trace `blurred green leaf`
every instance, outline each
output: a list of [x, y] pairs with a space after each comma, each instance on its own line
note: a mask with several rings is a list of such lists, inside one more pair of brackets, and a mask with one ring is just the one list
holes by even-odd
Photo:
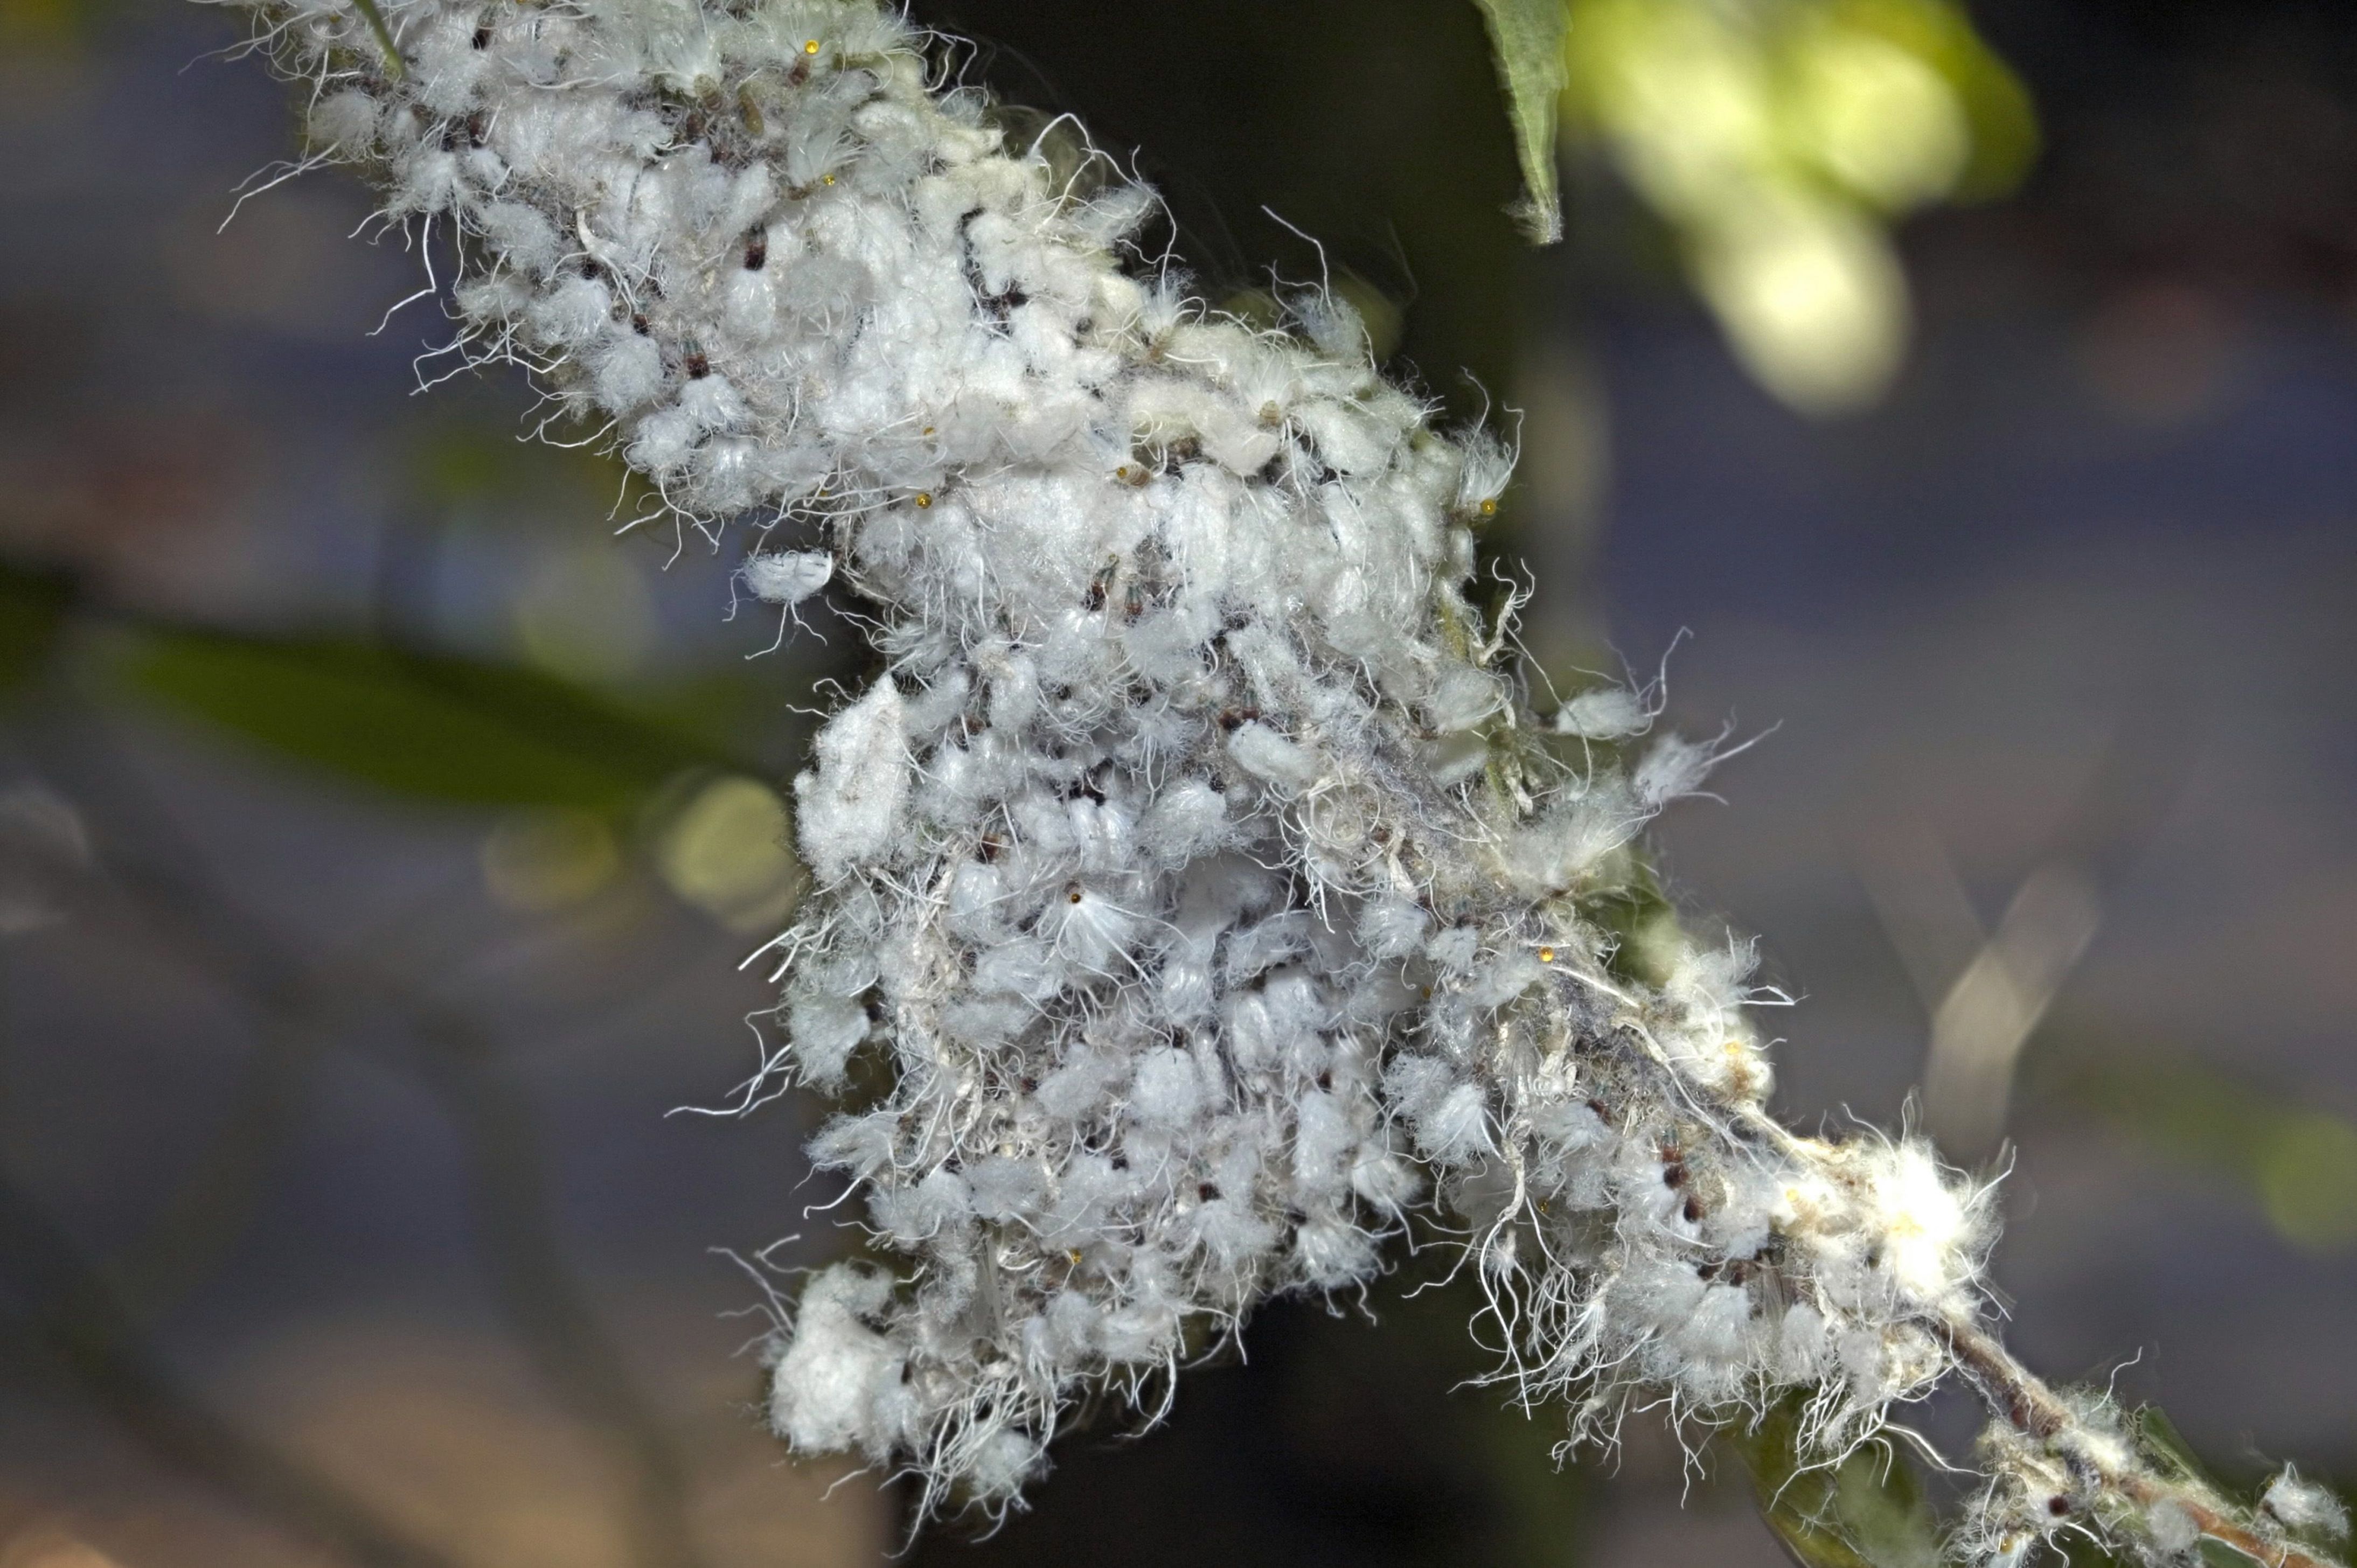
[[1967, 163], [1947, 199], [1961, 202], [1988, 200], [2012, 192], [2027, 174], [2041, 145], [2037, 116], [2028, 88], [1978, 35], [1963, 9], [1936, 0], [1839, 0], [1836, 13], [1844, 24], [1862, 33], [1879, 35], [1931, 66], [1947, 82], [1964, 113], [1971, 141]]
[[0, 694], [12, 693], [31, 679], [56, 643], [76, 593], [71, 580], [61, 575], [38, 572], [18, 566], [0, 564]]
[[1884, 395], [1902, 365], [1913, 314], [1892, 226], [1909, 214], [1943, 201], [1987, 199], [2011, 189], [2026, 172], [2038, 143], [2029, 96], [1953, 0], [1569, 0], [1564, 120], [1575, 138], [1603, 149], [1632, 188], [1675, 234], [1688, 276], [1754, 378], [1791, 407], [1822, 416], [1859, 409]]
[[469, 425], [453, 429], [436, 427], [417, 441], [410, 456], [413, 485], [422, 499], [446, 508], [466, 499], [500, 495], [516, 488], [510, 480], [511, 472], [519, 466], [518, 442], [492, 439], [487, 431]]
[[1934, 1568], [1941, 1558], [1937, 1521], [1906, 1458], [1886, 1446], [1871, 1445], [1856, 1450], [1836, 1466], [1804, 1462], [1799, 1444], [1802, 1401], [1791, 1395], [1771, 1408], [1757, 1427], [1738, 1438], [1768, 1525], [1795, 1560], [1809, 1568]]
[[2279, 1236], [2312, 1252], [2334, 1252], [2357, 1242], [2357, 1127], [2348, 1118], [2274, 1094], [2211, 1069], [2181, 1048], [2141, 1041], [2128, 1044], [2050, 1047], [2039, 1096], [2062, 1099], [2094, 1110], [2132, 1137], [2157, 1151], [2222, 1171], [2248, 1187]]
[[774, 778], [793, 768], [800, 756], [802, 723], [784, 709], [778, 674], [773, 666], [738, 661], [724, 668], [703, 670], [663, 681], [660, 685], [625, 684], [610, 689], [607, 698], [619, 712], [683, 737], [714, 756], [734, 757], [732, 767], [758, 777]]
[[619, 506], [625, 511], [636, 510], [632, 497], [639, 484], [618, 459], [594, 450], [516, 438], [493, 411], [463, 405], [438, 414], [409, 434], [400, 448], [400, 477], [417, 521], [430, 520], [464, 527], [543, 527], [574, 538], [583, 515], [602, 515]]
[[2315, 1252], [2338, 1251], [2357, 1240], [2357, 1128], [2341, 1117], [2304, 1111], [2284, 1115], [2259, 1153], [2256, 1177], [2259, 1193], [2268, 1218], [2280, 1235]]
[[1550, 244], [1562, 239], [1563, 226], [1557, 182], [1555, 142], [1559, 102], [1567, 82], [1565, 44], [1568, 17], [1566, 0], [1477, 0], [1488, 25], [1496, 68], [1506, 99], [1525, 185], [1524, 198], [1516, 207], [1516, 218], [1534, 243]]
[[0, 49], [27, 58], [70, 55], [78, 49], [109, 7], [88, 0], [0, 0]]
[[668, 779], [697, 768], [743, 768], [720, 749], [646, 719], [619, 712], [593, 693], [535, 671], [451, 656], [416, 654], [340, 638], [264, 638], [206, 630], [145, 628], [135, 632], [120, 671], [134, 690], [317, 769], [411, 798], [464, 805], [565, 807], [615, 814], [632, 809]]

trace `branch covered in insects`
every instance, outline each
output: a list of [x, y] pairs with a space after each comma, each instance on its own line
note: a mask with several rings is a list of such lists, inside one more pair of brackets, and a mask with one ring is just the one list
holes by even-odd
[[[1516, 456], [1498, 431], [1441, 428], [1430, 405], [1381, 373], [1359, 315], [1322, 283], [1283, 287], [1274, 326], [1211, 309], [1153, 233], [1158, 203], [1067, 120], [1017, 138], [931, 38], [864, 0], [589, 0], [565, 6], [404, 0], [383, 9], [411, 74], [390, 80], [351, 12], [253, 5], [279, 66], [306, 87], [314, 150], [362, 166], [382, 194], [382, 218], [455, 262], [453, 364], [520, 363], [564, 420], [647, 477], [660, 518], [747, 551], [742, 581], [784, 617], [821, 592], [856, 615], [878, 668], [828, 716], [795, 788], [798, 845], [816, 884], [792, 926], [759, 950], [782, 993], [742, 1108], [801, 1083], [839, 1101], [810, 1153], [849, 1178], [877, 1259], [821, 1271], [772, 1348], [771, 1421], [799, 1452], [851, 1451], [919, 1479], [921, 1508], [1016, 1509], [1072, 1412], [1109, 1393], [1158, 1418], [1182, 1365], [1275, 1294], [1361, 1291], [1414, 1224], [1473, 1273], [1517, 1399], [1565, 1408], [1575, 1437], [1607, 1439], [1631, 1407], [1659, 1403], [1701, 1425], [1745, 1418], [1802, 1391], [1801, 1445], [1835, 1460], [1965, 1364], [1996, 1228], [1992, 1193], [1913, 1137], [1801, 1138], [1773, 1121], [1751, 946], [1680, 921], [1644, 861], [1641, 832], [1740, 746], [1657, 732], [1659, 684], [1539, 692], [1517, 649], [1520, 585], [1493, 599], [1475, 571]], [[2171, 1562], [2174, 1520], [2014, 1502], [2052, 1442], [2001, 1425], [1961, 1551], [2008, 1565], [2073, 1527]]]

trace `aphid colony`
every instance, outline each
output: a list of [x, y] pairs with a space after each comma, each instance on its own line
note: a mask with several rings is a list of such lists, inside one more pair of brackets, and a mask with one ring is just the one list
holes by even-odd
[[1966, 1292], [1986, 1239], [1977, 1204], [1911, 1146], [1797, 1144], [1758, 1112], [1770, 1075], [1744, 1017], [1741, 951], [1681, 947], [1649, 982], [1622, 963], [1591, 902], [1623, 890], [1641, 824], [1708, 767], [1708, 750], [1668, 738], [1624, 770], [1604, 747], [1651, 721], [1632, 693], [1586, 693], [1541, 725], [1511, 671], [1504, 621], [1471, 602], [1475, 524], [1495, 510], [1511, 456], [1486, 435], [1442, 436], [1417, 401], [1379, 378], [1351, 309], [1316, 290], [1293, 300], [1293, 331], [1259, 331], [1195, 305], [1178, 274], [1118, 260], [1153, 199], [1121, 178], [1060, 189], [1045, 157], [1003, 144], [974, 92], [931, 89], [919, 38], [867, 5], [415, 5], [387, 8], [411, 71], [396, 82], [365, 70], [373, 45], [342, 5], [275, 12], [287, 58], [316, 73], [318, 145], [384, 168], [390, 216], [461, 238], [467, 352], [522, 359], [696, 522], [756, 514], [802, 531], [811, 547], [752, 556], [748, 586], [789, 607], [837, 580], [866, 602], [885, 670], [824, 726], [796, 794], [799, 842], [818, 886], [780, 949], [784, 1047], [771, 1069], [834, 1090], [860, 1052], [888, 1065], [888, 1088], [823, 1131], [813, 1155], [857, 1178], [877, 1239], [909, 1259], [904, 1277], [846, 1262], [815, 1279], [777, 1348], [774, 1419], [798, 1448], [853, 1448], [989, 1504], [1013, 1498], [1078, 1394], [1108, 1381], [1157, 1402], [1177, 1363], [1276, 1290], [1353, 1287], [1428, 1193], [1471, 1243], [1532, 1394], [1577, 1390], [1592, 1424], [1637, 1380], [1707, 1409], [1796, 1381], [1828, 1382], [1827, 1428], [1851, 1434], [1943, 1369], [1937, 1341], [1910, 1318]]
[[388, 217], [460, 241], [464, 349], [532, 366], [567, 411], [602, 428], [684, 519], [780, 525], [799, 547], [748, 559], [750, 590], [787, 608], [837, 582], [861, 603], [883, 669], [825, 724], [794, 797], [813, 890], [777, 951], [783, 1045], [763, 1072], [856, 1095], [813, 1144], [814, 1158], [854, 1177], [880, 1256], [819, 1273], [774, 1344], [773, 1422], [798, 1451], [852, 1450], [920, 1476], [928, 1500], [1013, 1501], [1075, 1402], [1108, 1386], [1158, 1412], [1178, 1365], [1275, 1292], [1360, 1286], [1411, 1218], [1469, 1247], [1528, 1398], [1567, 1398], [1580, 1430], [1609, 1427], [1636, 1389], [1710, 1415], [1809, 1384], [1812, 1438], [1838, 1450], [1950, 1368], [1943, 1321], [1968, 1320], [1991, 1228], [1984, 1197], [1913, 1142], [1800, 1140], [1761, 1112], [1771, 1075], [1745, 1013], [1748, 949], [1693, 941], [1656, 920], [1641, 955], [1611, 916], [1641, 883], [1631, 841], [1665, 801], [1697, 787], [1712, 750], [1670, 736], [1636, 750], [1657, 703], [1608, 688], [1534, 715], [1509, 654], [1511, 612], [1476, 606], [1474, 526], [1495, 511], [1512, 460], [1492, 438], [1437, 433], [1419, 402], [1379, 376], [1350, 308], [1305, 290], [1286, 331], [1259, 330], [1192, 302], [1180, 275], [1124, 253], [1154, 199], [1100, 166], [1084, 189], [993, 128], [980, 94], [931, 82], [922, 37], [862, 0], [586, 0], [563, 5], [414, 0], [383, 7], [409, 66], [396, 78], [345, 0], [262, 6], [283, 63], [313, 84], [316, 144], [381, 171]]

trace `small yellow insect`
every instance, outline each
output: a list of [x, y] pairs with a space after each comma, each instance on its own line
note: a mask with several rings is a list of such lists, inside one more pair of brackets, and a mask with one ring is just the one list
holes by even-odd
[[1479, 511], [1482, 517], [1491, 517], [1495, 515], [1498, 510], [1498, 502], [1493, 499], [1485, 499], [1480, 503]]
[[833, 187], [836, 182], [835, 177], [830, 173], [823, 176], [822, 183], [826, 186]]
[[1543, 946], [1538, 950], [1537, 956], [1540, 962], [1551, 964], [1555, 961], [1556, 951], [1552, 946]]
[[920, 509], [930, 508], [932, 503], [932, 494], [928, 491], [919, 491], [914, 499], [915, 504]]
[[803, 53], [807, 56], [815, 56], [820, 52], [821, 45], [817, 39], [809, 39], [803, 46]]
[[935, 427], [931, 425], [925, 425], [921, 431], [921, 435], [930, 436], [935, 434]]

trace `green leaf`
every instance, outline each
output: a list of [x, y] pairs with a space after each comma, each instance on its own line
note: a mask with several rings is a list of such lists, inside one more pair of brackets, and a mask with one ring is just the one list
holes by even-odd
[[2011, 193], [2026, 177], [2040, 150], [2040, 135], [2034, 102], [2021, 80], [1976, 32], [1965, 10], [1947, 0], [1837, 0], [1836, 12], [1848, 25], [1874, 32], [1908, 49], [1941, 74], [1956, 95], [1970, 131], [1970, 158], [1952, 199], [1963, 202], [1989, 201]]
[[408, 74], [405, 62], [383, 16], [372, 0], [354, 0], [354, 4], [365, 19], [384, 52], [391, 75], [397, 81], [406, 80]]
[[75, 586], [68, 577], [0, 564], [0, 695], [13, 693], [30, 681], [55, 644], [75, 597]]
[[518, 440], [480, 410], [459, 410], [412, 433], [403, 454], [403, 478], [414, 520], [436, 518], [464, 527], [539, 523], [565, 530], [568, 539], [583, 509], [602, 512], [618, 504], [615, 490], [636, 483], [619, 461], [586, 449]]
[[1767, 1524], [1794, 1559], [1807, 1568], [1936, 1568], [1940, 1556], [1937, 1521], [1907, 1460], [1890, 1447], [1876, 1444], [1856, 1450], [1838, 1465], [1810, 1464], [1799, 1448], [1801, 1400], [1789, 1395], [1739, 1440]]
[[2147, 1405], [2134, 1412], [2132, 1426], [2146, 1460], [2159, 1473], [2178, 1481], [2189, 1480], [2214, 1486], [2200, 1460], [2178, 1429], [2159, 1408]]
[[616, 709], [588, 692], [536, 671], [450, 656], [416, 654], [342, 638], [264, 638], [207, 630], [148, 628], [134, 632], [119, 671], [134, 690], [312, 768], [409, 798], [461, 805], [568, 807], [614, 814], [631, 810], [668, 779], [695, 768], [743, 768], [741, 763], [713, 746]]
[[2276, 1233], [2297, 1245], [2324, 1254], [2357, 1245], [2357, 1122], [2217, 1071], [2180, 1047], [2140, 1040], [2050, 1051], [2042, 1082], [2050, 1087], [2048, 1098], [2076, 1101], [2096, 1112], [2152, 1149], [2219, 1169], [2247, 1186]]
[[1487, 21], [1496, 68], [1506, 99], [1526, 188], [1515, 213], [1529, 240], [1541, 245], [1561, 240], [1563, 228], [1555, 160], [1558, 104], [1568, 81], [1565, 48], [1567, 23], [1566, 0], [1476, 0]]

